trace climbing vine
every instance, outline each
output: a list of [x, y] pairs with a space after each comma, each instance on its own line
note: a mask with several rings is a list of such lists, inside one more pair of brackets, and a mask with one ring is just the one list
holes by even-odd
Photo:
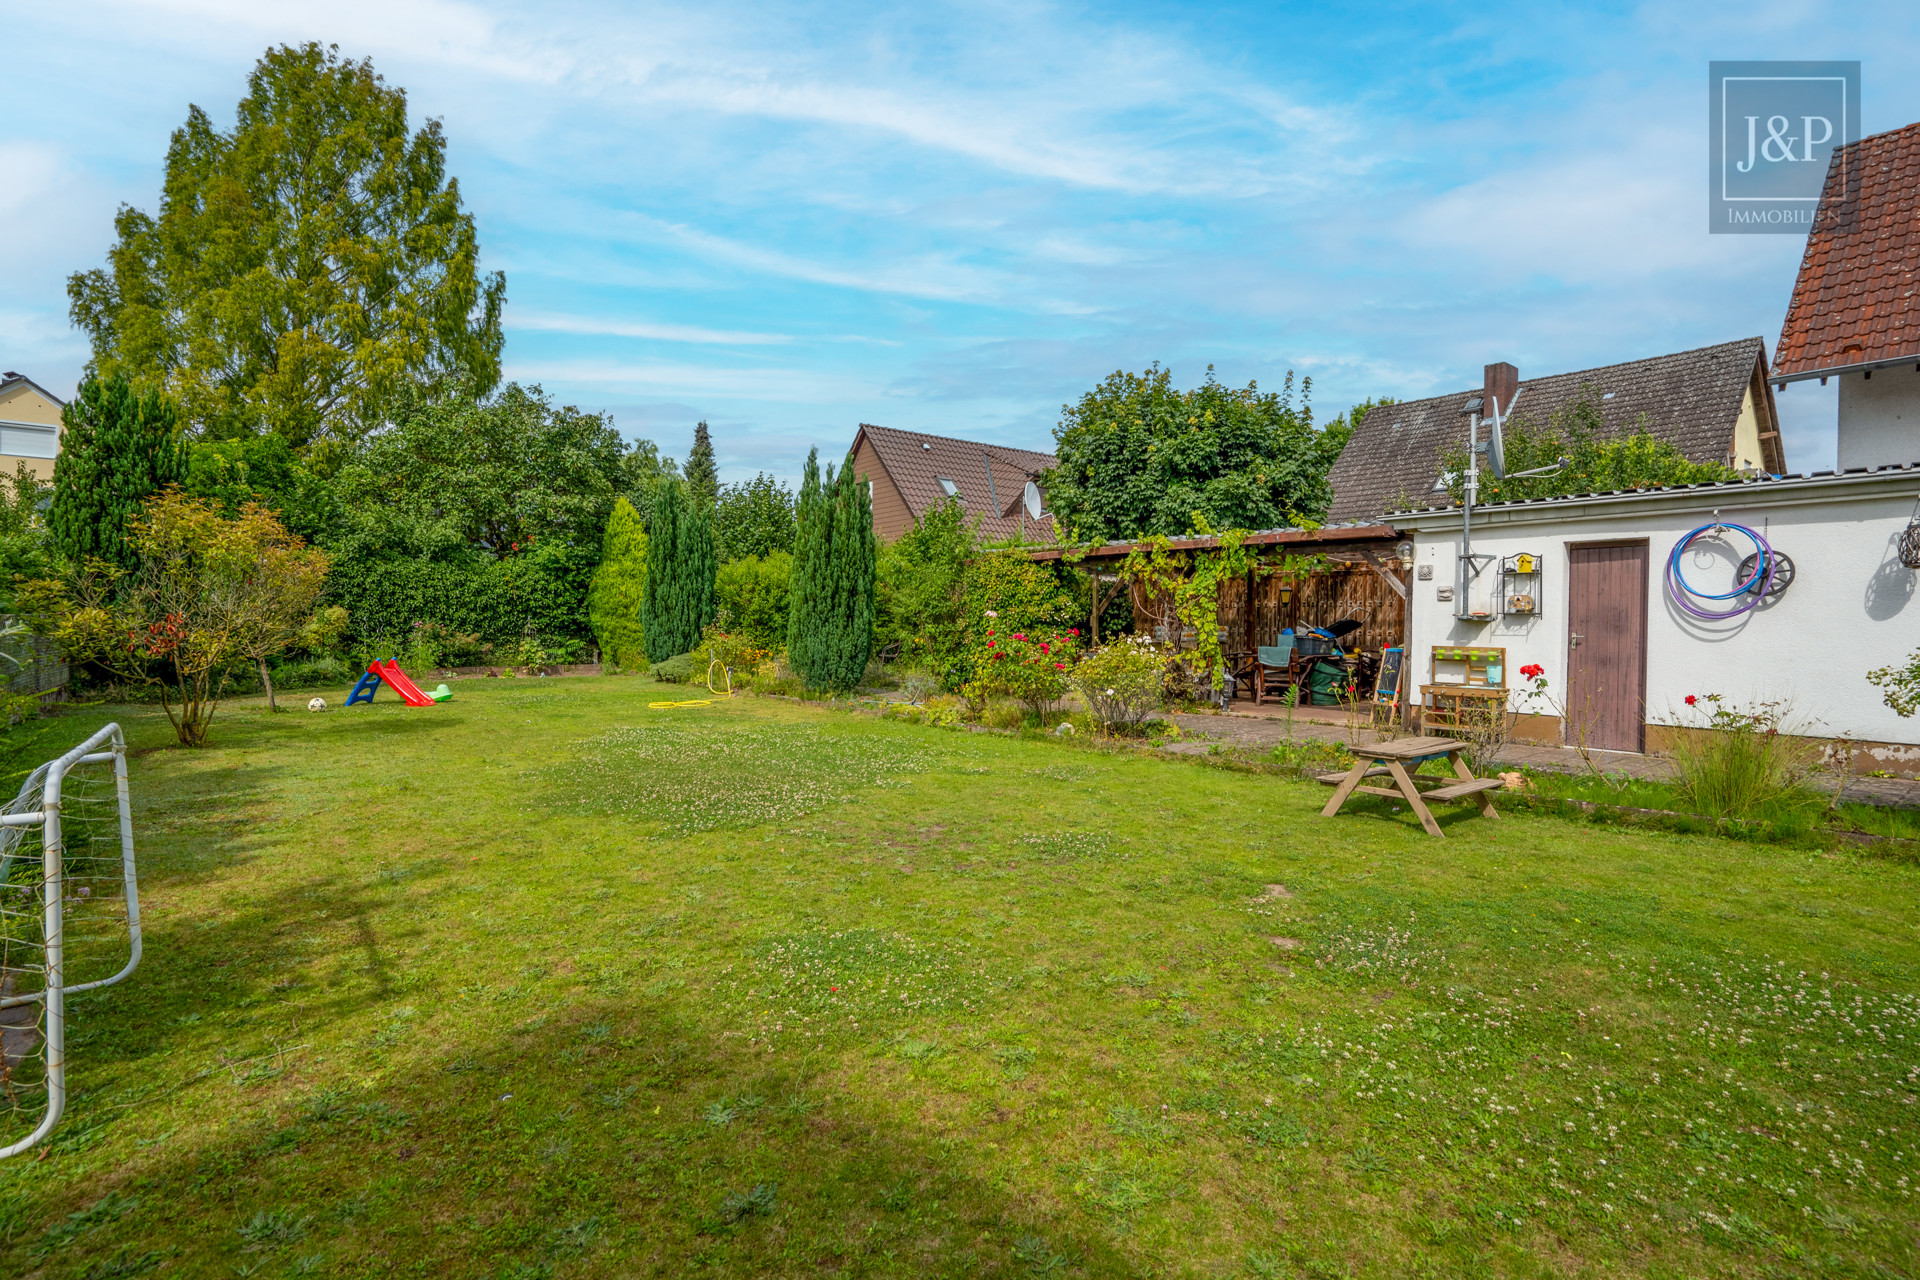
[[1327, 567], [1325, 557], [1263, 552], [1244, 545], [1249, 535], [1244, 529], [1220, 532], [1216, 547], [1193, 550], [1175, 550], [1166, 536], [1156, 536], [1139, 542], [1119, 568], [1120, 575], [1143, 587], [1150, 608], [1156, 611], [1171, 640], [1182, 626], [1193, 628], [1195, 639], [1194, 658], [1211, 677], [1216, 690], [1223, 686], [1223, 652], [1219, 634], [1219, 606], [1221, 585], [1251, 573], [1257, 578], [1280, 577], [1294, 583]]

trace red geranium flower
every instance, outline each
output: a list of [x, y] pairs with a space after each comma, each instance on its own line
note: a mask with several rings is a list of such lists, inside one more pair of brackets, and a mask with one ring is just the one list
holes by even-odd
[[1025, 641], [1027, 637], [1022, 633], [1014, 633], [1013, 638], [1018, 641]]
[[1043, 642], [1040, 647], [1042, 653], [1050, 653], [1050, 646]]
[[1684, 700], [1687, 706], [1693, 706], [1697, 704], [1697, 699], [1695, 695], [1687, 695]]
[[991, 629], [988, 629], [985, 634], [990, 637], [995, 635], [995, 631]]
[[1077, 628], [1071, 628], [1069, 634], [1076, 637], [1080, 634]]
[[1064, 664], [1057, 662], [1053, 664], [1056, 669], [1064, 669]]
[[997, 642], [990, 639], [987, 643], [987, 647], [995, 647]]

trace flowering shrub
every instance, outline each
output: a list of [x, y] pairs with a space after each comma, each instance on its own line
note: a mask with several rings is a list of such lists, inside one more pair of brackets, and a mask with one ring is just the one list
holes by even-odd
[[1158, 646], [1147, 636], [1133, 635], [1120, 638], [1085, 657], [1073, 670], [1070, 682], [1086, 701], [1094, 719], [1110, 729], [1137, 731], [1142, 721], [1163, 705], [1163, 684], [1166, 661]]
[[1021, 701], [1036, 720], [1066, 693], [1079, 642], [1079, 629], [1044, 636], [1023, 631], [1003, 632], [990, 626], [985, 632], [983, 648], [974, 654], [974, 666], [979, 682], [987, 692], [1005, 694]]

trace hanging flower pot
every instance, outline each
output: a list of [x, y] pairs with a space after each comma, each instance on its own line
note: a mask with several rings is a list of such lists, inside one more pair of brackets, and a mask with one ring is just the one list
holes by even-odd
[[1899, 557], [1902, 565], [1910, 569], [1920, 569], [1920, 500], [1917, 500], [1915, 510], [1906, 529], [1904, 530], [1899, 543]]

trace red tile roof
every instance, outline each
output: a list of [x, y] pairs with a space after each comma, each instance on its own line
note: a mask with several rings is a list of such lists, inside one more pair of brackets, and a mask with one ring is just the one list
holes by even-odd
[[1920, 357], [1920, 175], [1920, 123], [1873, 136], [1834, 151], [1822, 197], [1775, 354], [1774, 377], [1805, 377], [1829, 370]]
[[[978, 519], [978, 536], [988, 541], [1015, 537], [1021, 534], [1025, 483], [1058, 465], [1052, 454], [862, 424], [848, 457], [857, 451], [860, 435], [866, 436], [916, 521], [948, 499], [939, 480], [952, 480], [969, 522]], [[1028, 541], [1050, 542], [1054, 535], [1051, 515], [1025, 520], [1024, 529]]]

